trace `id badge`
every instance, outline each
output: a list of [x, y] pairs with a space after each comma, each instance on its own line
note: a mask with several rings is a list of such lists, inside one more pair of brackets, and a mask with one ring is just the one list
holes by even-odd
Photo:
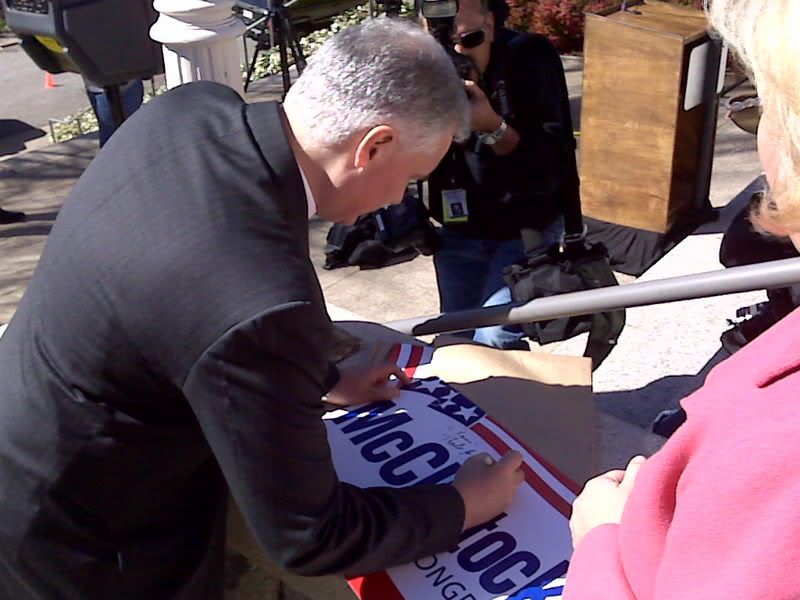
[[442, 191], [443, 213], [444, 223], [462, 223], [468, 221], [469, 214], [467, 204], [466, 193], [464, 189], [450, 189]]

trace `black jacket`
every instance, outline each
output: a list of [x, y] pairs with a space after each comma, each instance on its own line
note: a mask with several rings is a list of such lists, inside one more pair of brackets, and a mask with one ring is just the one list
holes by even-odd
[[542, 229], [562, 213], [566, 201], [578, 202], [578, 179], [572, 121], [564, 72], [558, 53], [545, 36], [519, 33], [500, 28], [492, 45], [490, 62], [484, 75], [482, 86], [496, 112], [520, 133], [520, 143], [510, 155], [499, 156], [473, 136], [464, 145], [455, 145], [429, 178], [431, 215], [442, 224], [441, 190], [454, 187], [466, 189], [469, 215], [468, 222], [447, 224], [447, 228], [481, 239], [518, 239], [522, 227]]
[[339, 482], [333, 468], [321, 415], [331, 326], [308, 254], [306, 201], [300, 175], [287, 141], [277, 103], [247, 105], [231, 90], [215, 83], [185, 85], [148, 104], [121, 127], [83, 175], [59, 215], [33, 279], [0, 345], [0, 598], [118, 599], [221, 598], [227, 483], [257, 539], [276, 561], [301, 574], [370, 572], [447, 549], [457, 541], [464, 518], [462, 499], [452, 486], [362, 490]]

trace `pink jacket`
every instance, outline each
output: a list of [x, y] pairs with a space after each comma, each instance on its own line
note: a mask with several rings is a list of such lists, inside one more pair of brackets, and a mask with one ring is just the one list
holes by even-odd
[[577, 546], [568, 572], [564, 600], [726, 600], [743, 599], [794, 600], [800, 598], [800, 308], [712, 371], [703, 387], [682, 402], [689, 419], [640, 470], [619, 525], [603, 525], [592, 530]]

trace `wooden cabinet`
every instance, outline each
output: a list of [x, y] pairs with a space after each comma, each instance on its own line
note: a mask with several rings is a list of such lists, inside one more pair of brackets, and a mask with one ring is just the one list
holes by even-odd
[[581, 122], [580, 165], [584, 214], [603, 221], [661, 233], [665, 233], [688, 212], [707, 204], [718, 99], [720, 45], [709, 37], [703, 12], [652, 0], [629, 3], [627, 13], [616, 8], [586, 17], [585, 60]]

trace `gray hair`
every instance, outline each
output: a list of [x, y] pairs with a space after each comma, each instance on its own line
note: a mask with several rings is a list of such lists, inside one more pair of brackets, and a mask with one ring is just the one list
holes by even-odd
[[357, 132], [382, 124], [396, 127], [405, 146], [426, 149], [434, 147], [444, 135], [455, 128], [457, 141], [469, 135], [470, 107], [464, 87], [450, 58], [435, 39], [415, 24], [397, 19], [379, 17], [341, 31], [327, 41], [310, 57], [307, 67], [287, 94], [284, 104], [300, 118], [315, 142], [326, 146], [342, 142]]

